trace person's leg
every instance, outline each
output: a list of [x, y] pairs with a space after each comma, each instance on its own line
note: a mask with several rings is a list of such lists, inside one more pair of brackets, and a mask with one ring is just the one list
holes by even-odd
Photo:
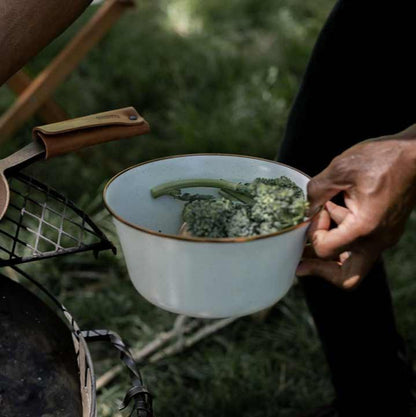
[[410, 377], [404, 354], [404, 349], [396, 330], [389, 291], [383, 267], [380, 262], [372, 270], [357, 290], [349, 292], [338, 289], [320, 278], [308, 277], [301, 280], [308, 305], [315, 321], [329, 365], [341, 415], [350, 417], [365, 416], [388, 415], [400, 417], [409, 415]]
[[[416, 98], [416, 66], [413, 59], [414, 41], [411, 19], [414, 14], [414, 1], [402, 1], [396, 10], [392, 10], [397, 3], [382, 4], [363, 0], [346, 0], [337, 3], [317, 41], [300, 90], [291, 112], [278, 160], [303, 170], [310, 175], [316, 175], [339, 153], [358, 142], [369, 138], [397, 132], [416, 122], [415, 102]], [[350, 417], [384, 415], [400, 417], [409, 415], [410, 372], [404, 358], [402, 342], [397, 333], [390, 294], [382, 263], [377, 264], [357, 289], [347, 292], [338, 289], [319, 278], [308, 277], [301, 280], [309, 308], [314, 318], [330, 368], [341, 415]]]

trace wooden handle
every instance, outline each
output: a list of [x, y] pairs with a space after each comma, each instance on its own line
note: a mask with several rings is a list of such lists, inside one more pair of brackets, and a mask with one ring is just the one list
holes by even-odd
[[129, 107], [96, 114], [37, 127], [33, 128], [33, 136], [34, 140], [41, 140], [45, 146], [46, 154], [45, 159], [47, 159], [63, 154], [78, 150], [88, 146], [129, 137], [144, 134], [150, 131], [149, 124], [138, 113], [133, 107]]

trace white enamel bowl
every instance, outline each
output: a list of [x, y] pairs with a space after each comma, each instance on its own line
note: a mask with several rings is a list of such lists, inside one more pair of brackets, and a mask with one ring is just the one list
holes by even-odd
[[[284, 175], [290, 178], [305, 191], [310, 177], [294, 169], [273, 161], [236, 155], [208, 154], [190, 154], [150, 161], [127, 169], [110, 180], [104, 191], [104, 201], [113, 218], [121, 244], [130, 277], [138, 292], [149, 301], [165, 310], [194, 317], [215, 318], [246, 315], [268, 307], [284, 296], [294, 281], [295, 271], [303, 250], [306, 233], [310, 220], [284, 231], [260, 237], [219, 239], [191, 238], [176, 236], [181, 224], [181, 212], [183, 203], [165, 195], [154, 200], [149, 192], [151, 188], [167, 181], [190, 178], [222, 178], [239, 182], [248, 182], [258, 177], [272, 178]], [[211, 188], [192, 190], [215, 193]]]

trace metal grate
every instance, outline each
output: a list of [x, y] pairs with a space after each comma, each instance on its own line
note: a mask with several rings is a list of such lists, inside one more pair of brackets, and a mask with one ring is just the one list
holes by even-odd
[[93, 250], [97, 255], [101, 250], [112, 249], [115, 253], [115, 248], [101, 231], [83, 211], [78, 208], [69, 200], [55, 190], [28, 176], [19, 173], [9, 179], [10, 193], [10, 203], [7, 211], [0, 223], [0, 266], [11, 265], [72, 253]]

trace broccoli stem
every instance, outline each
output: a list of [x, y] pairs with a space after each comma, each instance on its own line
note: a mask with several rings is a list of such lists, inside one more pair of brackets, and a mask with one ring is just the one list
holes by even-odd
[[160, 185], [156, 186], [151, 189], [151, 194], [153, 198], [157, 198], [163, 195], [169, 194], [175, 191], [179, 190], [183, 188], [202, 187], [217, 188], [222, 189], [227, 191], [236, 192], [243, 194], [249, 195], [247, 191], [245, 194], [244, 190], [245, 186], [239, 183], [235, 183], [221, 179], [212, 179], [201, 178], [197, 179], [190, 179], [178, 180], [164, 183]]
[[237, 200], [241, 202], [249, 205], [253, 205], [254, 204], [254, 200], [246, 194], [242, 194], [241, 192], [226, 190], [220, 189], [219, 194], [225, 198], [227, 198], [234, 201]]

